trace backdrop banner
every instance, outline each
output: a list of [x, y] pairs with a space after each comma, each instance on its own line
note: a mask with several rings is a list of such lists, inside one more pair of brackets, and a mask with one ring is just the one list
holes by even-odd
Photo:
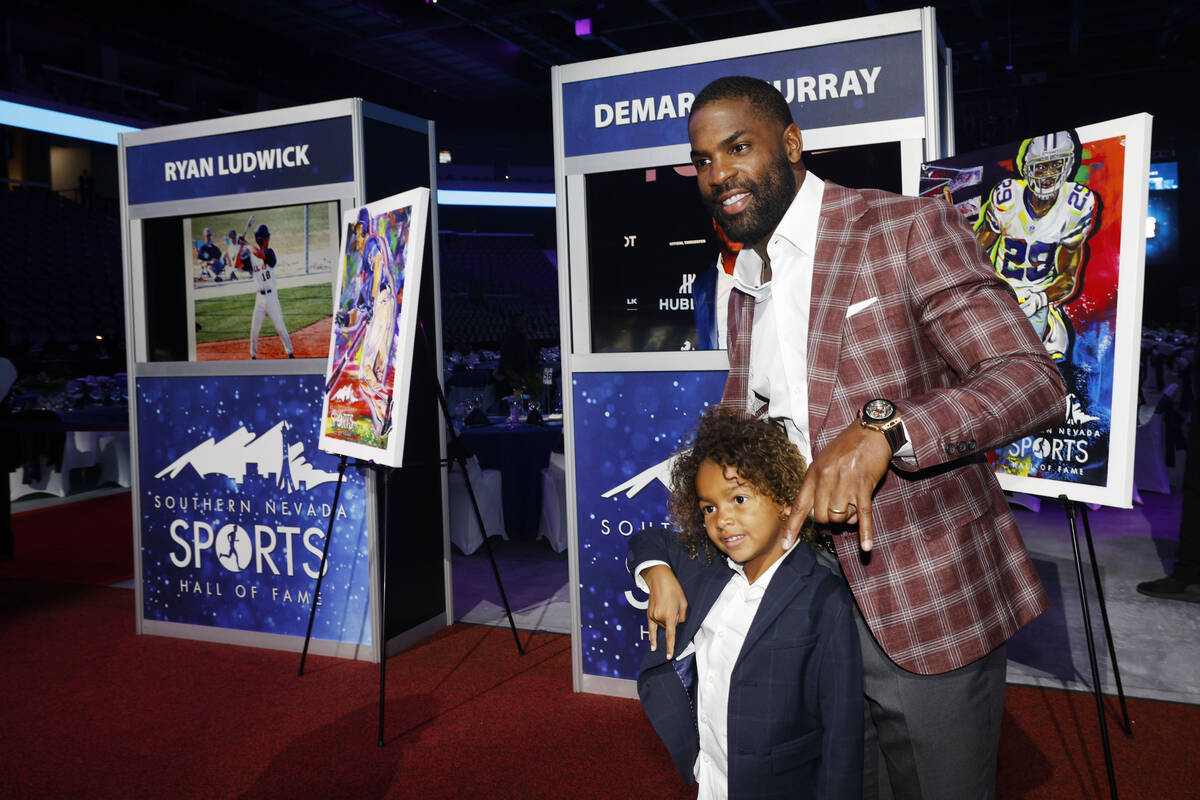
[[668, 458], [694, 430], [705, 407], [720, 402], [728, 367], [724, 349], [725, 309], [738, 244], [729, 241], [700, 200], [695, 166], [689, 162], [688, 116], [697, 93], [719, 76], [746, 75], [775, 85], [807, 138], [816, 174], [847, 185], [915, 186], [922, 153], [935, 153], [945, 97], [939, 86], [949, 52], [939, 46], [932, 8], [923, 8], [553, 67], [560, 282], [564, 379], [573, 385], [564, 412], [572, 548], [572, 600], [580, 622], [572, 641], [575, 689], [633, 697], [638, 666], [647, 649], [646, 596], [635, 588], [625, 566], [628, 538], [645, 526], [666, 523]]
[[350, 116], [133, 146], [126, 149], [129, 206], [151, 203], [349, 182], [354, 179], [352, 122]]
[[368, 555], [364, 478], [358, 470], [347, 470], [337, 509], [331, 509], [337, 477], [337, 459], [316, 449], [323, 380], [319, 375], [280, 375], [272, 376], [154, 377], [137, 380], [143, 601], [144, 619], [304, 637], [331, 510], [337, 514], [313, 637], [347, 643], [370, 644]]
[[883, 36], [603, 77], [563, 84], [564, 148], [567, 157], [679, 144], [688, 142], [686, 122], [695, 93], [716, 78], [728, 75], [746, 75], [774, 83], [788, 101], [794, 117], [805, 130], [920, 116], [924, 114], [923, 84], [916, 76], [922, 75], [922, 35], [917, 31]]
[[573, 383], [576, 435], [575, 469], [577, 489], [581, 634], [584, 669], [586, 674], [634, 680], [649, 641], [646, 629], [646, 595], [636, 589], [625, 565], [629, 536], [648, 525], [666, 525], [668, 458], [696, 428], [704, 408], [720, 400], [726, 377], [725, 371], [638, 373], [576, 373]]

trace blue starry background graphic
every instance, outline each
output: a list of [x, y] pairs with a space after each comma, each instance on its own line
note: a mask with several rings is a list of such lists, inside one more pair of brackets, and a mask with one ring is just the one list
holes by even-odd
[[584, 674], [634, 680], [648, 642], [642, 638], [646, 612], [629, 604], [626, 591], [643, 604], [647, 596], [636, 588], [625, 567], [629, 535], [646, 526], [666, 523], [667, 488], [656, 479], [630, 499], [622, 492], [607, 500], [601, 495], [669, 457], [694, 430], [705, 407], [720, 402], [726, 371], [700, 372], [577, 373], [574, 377], [575, 476], [577, 485], [581, 636]]
[[[1087, 326], [1077, 325], [1070, 361], [1059, 365], [1069, 392], [1074, 393], [1085, 413], [1098, 419], [1082, 423], [1069, 423], [1057, 426], [1052, 432], [1062, 437], [1088, 443], [1087, 460], [1081, 464], [1077, 458], [1034, 458], [1036, 474], [1053, 479], [1103, 487], [1109, 483], [1109, 453], [1114, 382], [1114, 335], [1112, 323], [1107, 320], [1096, 320]], [[1082, 474], [1075, 475], [1052, 469], [1056, 465], [1082, 470]], [[1075, 433], [1082, 430], [1090, 431], [1091, 435], [1082, 437]]]
[[[304, 636], [315, 582], [302, 567], [307, 564], [315, 573], [328, 521], [321, 508], [332, 504], [336, 480], [309, 489], [276, 486], [275, 476], [261, 476], [248, 464], [243, 484], [218, 473], [202, 477], [189, 465], [173, 479], [154, 475], [210, 437], [219, 442], [242, 427], [259, 437], [285, 419], [292, 427], [283, 431], [285, 446], [303, 443], [302, 457], [318, 470], [336, 473], [339, 459], [317, 449], [324, 380], [320, 375], [143, 378], [137, 381], [143, 614], [148, 619], [275, 634]], [[361, 644], [370, 644], [368, 547], [364, 475], [353, 465], [347, 469], [338, 504], [347, 514], [336, 518], [313, 631], [314, 638]], [[277, 576], [264, 564], [259, 575], [256, 556], [241, 571], [228, 570], [217, 558], [217, 543], [202, 552], [200, 569], [193, 560], [181, 569], [169, 557], [183, 558], [183, 548], [170, 537], [170, 524], [185, 519], [188, 527], [180, 533], [192, 548], [192, 520], [204, 521], [216, 532], [229, 523], [240, 525], [255, 541], [254, 525], [298, 527], [302, 533], [292, 536], [293, 575], [287, 575], [284, 534], [276, 530], [277, 544], [270, 557], [281, 573]], [[154, 496], [211, 499], [213, 510], [155, 508]], [[235, 511], [214, 510], [217, 498], [235, 501]], [[316, 555], [304, 546], [305, 533], [312, 527], [321, 532], [311, 537]], [[181, 580], [202, 586], [200, 594], [182, 589]], [[250, 512], [240, 512], [241, 500], [249, 500]], [[275, 514], [265, 509], [268, 500], [276, 503]], [[284, 500], [290, 505], [287, 514], [278, 508]], [[246, 589], [242, 598], [234, 591], [239, 585]]]
[[[1097, 419], [1084, 422], [1067, 422], [1024, 438], [995, 451], [997, 461], [1015, 460], [1029, 477], [1101, 487], [1108, 486], [1114, 383], [1114, 326], [1109, 320], [1098, 320], [1087, 326], [1077, 325], [1070, 359], [1058, 364], [1066, 386], [1084, 413]], [[1072, 444], [1071, 449], [1038, 453], [1035, 448], [1038, 441], [1051, 448], [1055, 445]], [[1045, 495], [1054, 496], [1059, 492], [1048, 490]], [[1028, 465], [1020, 464], [1022, 458], [1027, 459]]]

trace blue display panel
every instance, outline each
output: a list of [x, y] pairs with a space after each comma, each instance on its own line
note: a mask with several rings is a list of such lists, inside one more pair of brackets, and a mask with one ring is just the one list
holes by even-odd
[[[137, 384], [143, 614], [145, 619], [303, 637], [306, 628], [337, 479], [337, 459], [316, 449], [324, 380], [320, 375], [138, 378]], [[357, 469], [349, 468], [340, 494], [327, 567], [313, 631], [314, 638], [358, 644], [370, 644], [368, 545], [364, 478]]]
[[349, 116], [288, 125], [127, 147], [128, 205], [133, 205], [348, 182], [354, 180], [352, 123]]
[[804, 130], [924, 116], [922, 33], [912, 32], [591, 79], [563, 84], [564, 152], [569, 157], [687, 143], [686, 121], [694, 95], [715, 78], [730, 75], [748, 75], [775, 84], [789, 103], [794, 119]]
[[664, 461], [692, 434], [705, 407], [719, 402], [725, 381], [726, 371], [706, 372], [614, 373], [575, 373], [574, 380], [575, 470], [577, 491], [581, 637], [584, 675], [634, 679], [647, 643], [644, 593], [637, 591], [624, 566], [629, 536], [648, 525], [666, 523], [667, 490]]

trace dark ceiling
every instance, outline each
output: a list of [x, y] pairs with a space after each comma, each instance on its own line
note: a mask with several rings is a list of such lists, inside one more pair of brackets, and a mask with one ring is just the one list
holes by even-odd
[[[180, 122], [354, 95], [438, 121], [439, 143], [454, 147], [472, 162], [487, 163], [499, 153], [516, 164], [551, 164], [550, 66], [910, 8], [909, 4], [875, 1], [827, 3], [797, 0], [653, 0], [646, 2], [502, 2], [498, 0], [358, 0], [244, 0], [240, 2], [178, 0], [149, 14], [138, 4], [75, 4], [33, 1], [7, 4], [3, 13], [5, 57], [0, 89], [96, 109], [148, 123]], [[1042, 3], [981, 0], [936, 3], [938, 27], [954, 53], [958, 149], [1026, 136], [1028, 128], [1084, 124], [1142, 110], [1156, 114], [1155, 148], [1190, 146], [1179, 105], [1194, 96], [1198, 47], [1196, 3], [1165, 0]], [[590, 18], [592, 36], [576, 37], [575, 21]]]

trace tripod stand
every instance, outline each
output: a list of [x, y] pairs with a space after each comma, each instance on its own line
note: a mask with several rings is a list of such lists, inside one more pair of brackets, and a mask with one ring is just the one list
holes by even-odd
[[508, 599], [502, 581], [481, 512], [471, 482], [466, 463], [473, 455], [454, 427], [451, 413], [437, 373], [436, 359], [422, 322], [418, 321], [418, 329], [424, 354], [429, 365], [447, 434], [449, 438], [447, 445], [447, 458], [440, 462], [450, 470], [456, 463], [461, 470], [476, 521], [483, 536], [483, 541], [505, 610], [519, 655], [524, 655], [524, 650], [519, 638]]
[[1076, 521], [1081, 514], [1105, 636], [1122, 712], [1122, 727], [1127, 737], [1132, 738], [1133, 733], [1122, 685], [1097, 562], [1086, 506], [1068, 499], [1065, 494], [1056, 498], [1066, 511], [1072, 539], [1073, 553], [1089, 656], [1093, 690], [1102, 740], [1111, 800], [1118, 800], [1116, 781], [1098, 668], [1098, 664], [1083, 570]]
[[[523, 656], [524, 652], [483, 519], [465, 463], [473, 455], [454, 428], [448, 405], [438, 375], [436, 361], [423, 325], [418, 321], [422, 344], [416, 348], [424, 353], [449, 439], [446, 458], [438, 461], [438, 466], [452, 469], [456, 463], [461, 470], [476, 521], [483, 536], [483, 541], [500, 594], [519, 655]], [[387, 553], [389, 492], [393, 468], [373, 463], [378, 483], [381, 487], [384, 499], [378, 537], [379, 547], [378, 594], [381, 619], [386, 623], [387, 601]], [[321, 559], [298, 672], [302, 677], [319, 598], [321, 584], [325, 571], [339, 495], [348, 459], [343, 454], [339, 464], [339, 475]], [[381, 623], [376, 629], [380, 632], [378, 646], [380, 669], [379, 719], [378, 742], [380, 747], [384, 746], [384, 721], [387, 653], [385, 625]], [[410, 469], [431, 465], [430, 463], [403, 465]]]

